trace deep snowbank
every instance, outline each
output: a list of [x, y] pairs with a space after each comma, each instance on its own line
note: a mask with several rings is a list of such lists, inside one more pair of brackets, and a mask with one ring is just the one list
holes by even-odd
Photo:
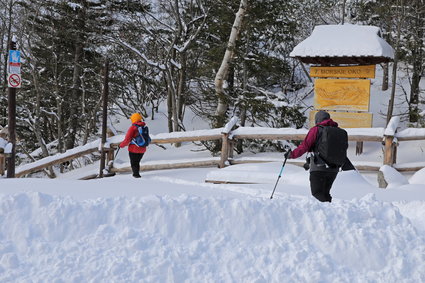
[[[425, 282], [425, 238], [393, 204], [375, 200], [372, 194], [358, 200], [347, 201], [337, 200], [331, 204], [320, 203], [311, 197], [297, 196], [287, 196], [272, 200], [256, 197], [237, 198], [203, 197], [182, 195], [178, 197], [163, 196], [127, 197], [78, 201], [73, 198], [30, 192], [0, 196], [0, 281], [31, 282], [35, 281], [52, 282], [145, 282], [280, 282], [284, 279], [295, 282]], [[407, 210], [415, 210], [412, 203]]]

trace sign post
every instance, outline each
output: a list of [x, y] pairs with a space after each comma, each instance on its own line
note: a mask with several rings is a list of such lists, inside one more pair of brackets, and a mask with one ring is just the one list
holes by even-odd
[[16, 88], [19, 88], [21, 85], [20, 68], [20, 52], [16, 50], [16, 41], [13, 37], [9, 45], [9, 58], [8, 81], [8, 140], [12, 145], [12, 149], [10, 154], [7, 159], [7, 178], [15, 178], [15, 168], [16, 146]]
[[108, 104], [109, 84], [109, 62], [108, 57], [105, 62], [104, 71], [104, 80], [102, 98], [103, 105], [102, 124], [102, 132], [101, 149], [101, 153], [100, 168], [98, 177], [103, 178], [104, 176], [105, 162], [105, 151], [104, 146], [106, 142], [107, 122], [107, 108]]

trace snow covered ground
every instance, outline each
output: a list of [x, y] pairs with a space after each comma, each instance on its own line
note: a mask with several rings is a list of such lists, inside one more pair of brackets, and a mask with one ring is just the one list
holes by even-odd
[[[372, 179], [353, 171], [339, 173], [332, 192], [334, 199], [332, 203], [321, 203], [310, 196], [307, 171], [287, 163], [272, 200], [270, 196], [281, 167], [281, 162], [235, 165], [224, 169], [199, 168], [142, 172], [142, 179], [135, 179], [127, 174], [96, 180], [83, 181], [68, 179], [1, 179], [0, 187], [0, 282], [425, 282], [425, 169], [408, 178], [395, 176], [388, 189], [378, 189]], [[205, 179], [229, 180], [251, 182], [257, 184], [206, 184]]]
[[[0, 179], [0, 282], [304, 282], [425, 282], [425, 169], [412, 174], [401, 175], [386, 167], [382, 168], [389, 182], [388, 189], [379, 189], [375, 173], [350, 171], [340, 173], [332, 189], [333, 203], [320, 203], [310, 195], [308, 173], [300, 167], [286, 164], [273, 199], [269, 199], [282, 165], [282, 155], [277, 153], [264, 153], [277, 162], [236, 165], [224, 169], [210, 168], [196, 168], [142, 172], [142, 179], [134, 179], [128, 173], [109, 178], [85, 181], [76, 180], [82, 175], [99, 170], [97, 164], [64, 174], [53, 180], [41, 178]], [[189, 142], [178, 148], [166, 145], [165, 149], [152, 145], [142, 161], [201, 158], [212, 157]], [[399, 162], [415, 162], [423, 159], [423, 142], [400, 143]], [[349, 150], [350, 158], [354, 161], [382, 162], [382, 146], [377, 143], [365, 143], [364, 154], [355, 157], [352, 143]], [[373, 79], [371, 109], [376, 114], [385, 103], [388, 93], [378, 93], [378, 81]], [[153, 134], [165, 133], [165, 123], [159, 119], [154, 121], [147, 121]], [[116, 161], [118, 166], [128, 164], [127, 151], [121, 150]], [[199, 121], [193, 120], [186, 123], [187, 130], [206, 129]], [[205, 180], [232, 181], [251, 184], [212, 184]], [[374, 115], [374, 127], [382, 127], [382, 116]], [[122, 121], [116, 127], [123, 131], [129, 126], [128, 121]]]

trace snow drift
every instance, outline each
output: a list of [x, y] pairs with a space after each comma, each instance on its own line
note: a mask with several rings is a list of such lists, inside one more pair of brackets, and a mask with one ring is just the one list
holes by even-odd
[[0, 195], [0, 281], [82, 282], [89, 278], [94, 282], [232, 282], [280, 282], [287, 277], [292, 282], [425, 282], [425, 238], [398, 209], [395, 205], [377, 200], [370, 194], [359, 200], [336, 200], [331, 204], [318, 202], [311, 197], [282, 195], [275, 199], [247, 196], [240, 198], [231, 197], [161, 196], [102, 198], [80, 201], [69, 197], [53, 196], [35, 192], [29, 192], [12, 195]]

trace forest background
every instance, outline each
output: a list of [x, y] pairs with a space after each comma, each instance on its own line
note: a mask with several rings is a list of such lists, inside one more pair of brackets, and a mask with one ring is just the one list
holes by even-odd
[[[1, 54], [0, 126], [7, 126], [7, 51], [13, 36], [17, 39], [17, 49], [21, 51], [23, 84], [17, 92], [17, 152], [29, 157], [32, 150], [41, 149], [39, 158], [49, 156], [86, 143], [99, 137], [102, 111], [103, 72], [105, 61], [109, 61], [109, 115], [128, 117], [131, 113], [140, 112], [147, 119], [154, 119], [160, 104], [167, 103], [168, 132], [185, 130], [183, 119], [187, 109], [204, 118], [213, 127], [221, 126], [232, 116], [239, 115], [241, 125], [253, 125], [300, 128], [307, 126], [305, 112], [309, 107], [302, 101], [313, 93], [312, 82], [304, 65], [289, 55], [293, 48], [310, 34], [316, 25], [345, 24], [375, 25], [381, 28], [382, 37], [396, 49], [394, 62], [380, 65], [384, 71], [382, 91], [397, 83], [397, 72], [408, 75], [409, 87], [401, 86], [401, 92], [393, 93], [408, 104], [408, 112], [393, 111], [397, 106], [388, 102], [387, 116], [398, 115], [412, 127], [424, 127], [425, 119], [422, 110], [425, 103], [420, 83], [425, 71], [425, 0], [346, 0], [342, 1], [328, 0], [241, 0], [137, 0], [77, 0], [73, 1], [51, 0], [0, 0], [0, 42]], [[226, 74], [223, 95], [217, 94], [215, 80], [223, 60], [226, 49], [234, 53]], [[243, 7], [244, 13], [235, 46], [227, 46], [236, 14]], [[225, 105], [225, 116], [219, 113], [220, 106]], [[215, 146], [205, 144], [213, 152]], [[243, 145], [239, 145], [238, 151], [243, 151]]]

